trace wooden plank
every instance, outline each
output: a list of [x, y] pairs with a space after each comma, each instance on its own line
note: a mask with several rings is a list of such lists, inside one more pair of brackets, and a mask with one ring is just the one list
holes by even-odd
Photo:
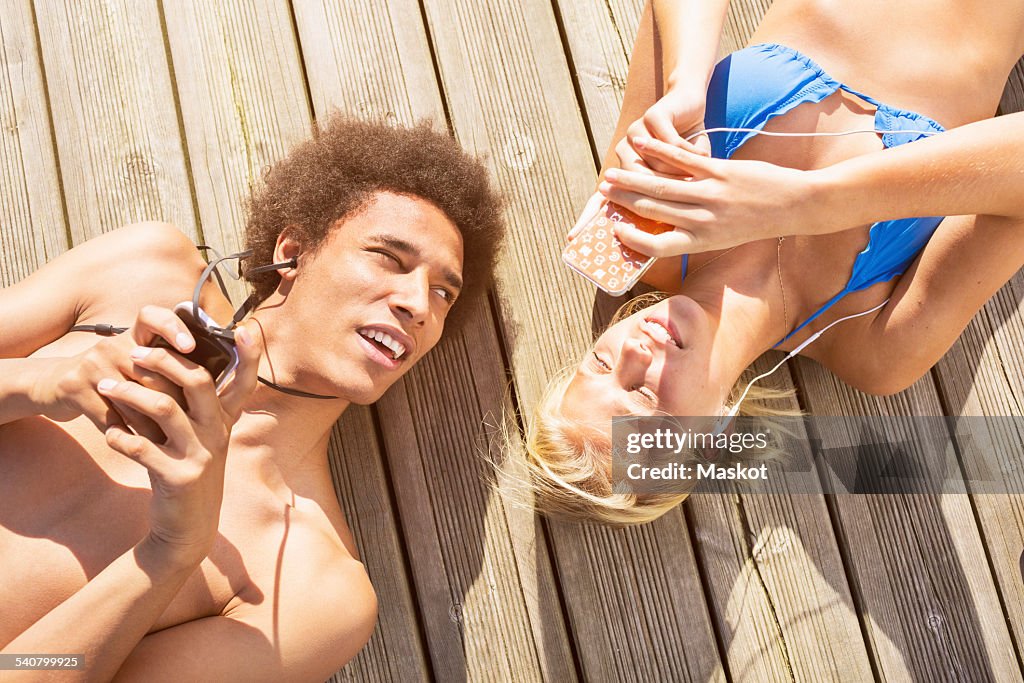
[[583, 107], [593, 146], [594, 158], [601, 159], [609, 146], [618, 120], [627, 78], [629, 61], [643, 6], [643, 0], [620, 0], [606, 3], [560, 1], [557, 7], [565, 34], [575, 82], [582, 98]]
[[[486, 486], [494, 472], [479, 455], [489, 452], [498, 460], [497, 445], [491, 451], [484, 423], [495, 424], [506, 411], [502, 354], [487, 306], [480, 307], [463, 333], [448, 337], [386, 395], [377, 408], [429, 650], [433, 674], [440, 680], [475, 678], [573, 680], [574, 671], [545, 540], [532, 515], [503, 504]], [[407, 124], [425, 116], [433, 116], [436, 125], [445, 126], [444, 109], [418, 4], [409, 0], [383, 2], [326, 3], [304, 2], [294, 7], [317, 116], [336, 108], [358, 116]]]
[[[497, 0], [467, 5], [441, 0], [425, 3], [448, 108], [457, 137], [467, 149], [488, 154], [497, 184], [509, 201], [510, 238], [499, 268], [501, 284], [498, 291], [503, 310], [524, 311], [524, 316], [503, 316], [504, 334], [521, 406], [533, 406], [549, 377], [590, 340], [588, 331], [577, 321], [589, 319], [592, 290], [560, 264], [560, 253], [565, 233], [594, 185], [593, 164], [580, 118], [565, 115], [576, 107], [550, 6], [537, 0], [515, 5]], [[540, 311], [551, 311], [542, 324], [533, 324], [544, 317]]]
[[[225, 254], [238, 252], [244, 244], [245, 204], [263, 169], [284, 156], [289, 148], [310, 136], [312, 129], [302, 68], [288, 4], [284, 1], [250, 3], [232, 0], [202, 3], [188, 1], [164, 3], [167, 36], [175, 74], [175, 80], [204, 242]], [[247, 293], [244, 284], [227, 279], [232, 298], [239, 303]]]
[[[593, 157], [581, 120], [572, 114], [577, 107], [550, 4], [543, 2], [480, 2], [471, 9], [464, 3], [434, 0], [425, 4], [453, 127], [462, 144], [489, 153], [493, 170], [510, 203], [511, 236], [501, 263], [499, 294], [503, 331], [520, 408], [529, 415], [549, 377], [590, 342], [584, 321], [589, 319], [593, 292], [558, 262], [564, 233], [594, 186]], [[591, 680], [644, 680], [654, 677], [696, 680], [720, 679], [723, 674], [704, 602], [692, 598], [702, 593], [682, 513], [679, 509], [654, 525], [623, 531], [550, 524], [562, 588], [584, 677]]]
[[356, 0], [342, 3], [319, 0], [299, 0], [294, 7], [296, 24], [302, 47], [314, 110], [322, 117], [335, 110], [370, 120], [384, 120], [407, 125], [430, 117], [441, 127], [445, 127], [445, 115], [419, 6], [413, 0]]
[[[702, 565], [712, 610], [731, 673], [735, 680], [868, 680], [872, 677], [871, 664], [824, 497], [820, 488], [791, 491], [785, 481], [770, 480], [765, 493], [746, 495], [696, 494], [685, 503], [692, 517], [698, 558]], [[812, 456], [806, 441], [793, 440], [785, 451], [792, 464], [801, 462], [812, 468]], [[780, 353], [759, 358], [752, 371], [755, 376], [771, 369], [782, 358]], [[772, 380], [776, 389], [792, 388], [792, 381], [783, 367]], [[777, 407], [798, 410], [794, 396]]]
[[545, 543], [531, 516], [509, 511], [487, 483], [495, 478], [488, 460], [499, 462], [501, 442], [484, 431], [485, 422], [492, 424], [509, 408], [503, 403], [504, 375], [495, 371], [493, 360], [501, 355], [485, 306], [481, 306], [464, 334], [446, 340], [385, 396], [380, 405], [381, 421], [389, 421], [384, 433], [395, 489], [410, 550], [434, 672], [438, 679], [575, 680], [573, 665]]
[[0, 286], [8, 286], [18, 281], [69, 247], [43, 75], [34, 28], [34, 18], [29, 0], [18, 0], [0, 4], [0, 218]]
[[429, 679], [429, 670], [416, 613], [416, 606], [410, 589], [411, 581], [404, 567], [407, 561], [388, 489], [387, 473], [371, 410], [362, 406], [351, 406], [336, 424], [329, 449], [329, 454], [336, 492], [378, 597], [379, 611], [377, 626], [369, 642], [351, 662], [332, 677], [333, 681], [411, 681]]
[[740, 49], [747, 45], [749, 38], [756, 29], [765, 13], [772, 4], [772, 0], [742, 0], [738, 2], [730, 2], [729, 11], [724, 24], [722, 37], [719, 48], [719, 55], [723, 56]]
[[[187, 141], [191, 174], [195, 178], [198, 208], [207, 242], [229, 253], [241, 247], [245, 220], [243, 206], [263, 167], [286, 154], [289, 147], [309, 137], [312, 124], [301, 60], [288, 4], [281, 1], [254, 4], [235, 0], [197, 1], [165, 3], [167, 30]], [[379, 598], [378, 625], [369, 643], [350, 664], [336, 674], [335, 680], [415, 680], [428, 675], [400, 534], [390, 502], [389, 484], [370, 409], [353, 405], [335, 427], [329, 451], [335, 488]]]
[[56, 0], [38, 0], [36, 13], [70, 229], [74, 244], [129, 223], [146, 220], [160, 220], [173, 223], [193, 238], [198, 238], [193, 204], [158, 9], [155, 0], [63, 3]]
[[[838, 496], [833, 506], [864, 618], [879, 672], [885, 677], [942, 678], [969, 676], [973, 680], [1019, 680], [1019, 649], [1024, 621], [1019, 558], [1024, 539], [1024, 503], [1020, 495]], [[989, 302], [934, 371], [943, 403], [930, 379], [922, 380], [906, 392], [889, 399], [874, 399], [856, 394], [807, 360], [799, 363], [810, 411], [821, 414], [941, 415], [944, 410], [954, 415], [1021, 414], [1014, 389], [1022, 380], [1016, 350], [1020, 347], [1021, 323], [1018, 308], [1021, 284], [1020, 275]], [[1023, 108], [1024, 61], [1012, 72], [1000, 108], [1005, 112]], [[1002, 472], [1008, 490], [1021, 490], [1021, 477], [1013, 470]], [[893, 434], [911, 428], [907, 421], [895, 421]]]
[[[1020, 389], [1024, 384], [1024, 371], [1018, 353], [1024, 333], [1020, 303], [1024, 294], [1024, 278], [1019, 272], [979, 312], [933, 371], [948, 414], [961, 416], [1022, 415]], [[971, 500], [981, 527], [986, 553], [994, 574], [1019, 661], [1024, 635], [1024, 588], [1021, 560], [1024, 543], [1024, 475], [1019, 465], [1022, 456], [1018, 436], [1000, 433], [996, 424], [990, 446], [992, 454], [998, 457], [1000, 465], [989, 471], [998, 474], [997, 483], [1013, 494], [971, 494]], [[1024, 58], [1010, 74], [1000, 106], [1001, 114], [1024, 111]]]
[[[836, 495], [829, 500], [862, 617], [878, 672], [884, 679], [943, 680], [1018, 680], [1021, 675], [968, 496], [960, 494], [894, 494], [890, 495]], [[885, 437], [902, 442], [911, 458], [918, 449], [912, 418], [898, 416], [944, 414], [930, 378], [925, 378], [903, 393], [885, 399], [866, 396], [847, 388], [817, 364], [803, 359], [797, 365], [808, 412], [817, 415], [889, 415]], [[835, 435], [821, 434], [822, 448], [835, 447]]]
[[[990, 415], [1022, 415], [1020, 391], [1024, 383], [1024, 369], [1019, 352], [1024, 334], [1024, 320], [1020, 303], [1024, 288], [1024, 278], [1019, 274], [987, 303], [936, 367], [934, 373], [948, 411], [952, 415], [973, 416]], [[1013, 494], [976, 494], [971, 496], [982, 531], [986, 550], [1002, 599], [1002, 605], [1019, 653], [1024, 639], [1024, 586], [1021, 579], [1021, 550], [1024, 546], [1024, 475], [1019, 434], [1004, 434], [1003, 425], [993, 421], [991, 431], [976, 441], [983, 444], [986, 436], [992, 439], [986, 446], [987, 455], [995, 461], [988, 471], [995, 476], [996, 484]]]

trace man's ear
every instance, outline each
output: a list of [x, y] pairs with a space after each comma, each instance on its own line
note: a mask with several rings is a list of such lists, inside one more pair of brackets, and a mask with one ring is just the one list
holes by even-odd
[[[273, 258], [273, 263], [282, 263], [287, 262], [293, 259], [299, 259], [303, 251], [302, 245], [295, 236], [297, 231], [294, 226], [287, 226], [282, 230], [277, 239], [274, 251]], [[283, 280], [293, 280], [297, 273], [297, 268], [282, 268], [277, 271]]]

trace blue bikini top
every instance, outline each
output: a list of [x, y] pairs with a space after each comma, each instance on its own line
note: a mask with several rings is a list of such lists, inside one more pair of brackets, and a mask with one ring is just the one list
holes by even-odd
[[[923, 115], [889, 106], [854, 90], [833, 79], [809, 58], [790, 48], [776, 44], [762, 44], [749, 47], [729, 55], [716, 66], [709, 87], [705, 124], [707, 128], [746, 128], [760, 131], [768, 121], [805, 102], [818, 103], [841, 88], [876, 106], [875, 129], [883, 131], [882, 142], [886, 148], [908, 143], [944, 130], [940, 124]], [[878, 222], [871, 226], [867, 246], [856, 257], [849, 279], [843, 289], [777, 343], [781, 344], [819, 317], [846, 295], [889, 280], [905, 272], [940, 224], [942, 217], [919, 217]], [[757, 132], [711, 132], [709, 136], [714, 158], [729, 158]], [[682, 274], [685, 279], [689, 256], [683, 255]]]

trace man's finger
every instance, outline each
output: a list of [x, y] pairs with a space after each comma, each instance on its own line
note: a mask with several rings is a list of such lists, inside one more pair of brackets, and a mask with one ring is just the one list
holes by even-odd
[[131, 330], [132, 339], [139, 345], [149, 346], [155, 337], [161, 337], [169, 343], [175, 349], [182, 353], [190, 353], [195, 347], [195, 341], [182, 320], [172, 310], [156, 306], [148, 305], [141, 309]]
[[217, 424], [221, 421], [220, 404], [217, 397], [213, 378], [207, 369], [175, 353], [162, 348], [137, 347], [129, 354], [135, 365], [156, 373], [174, 386], [175, 392], [161, 392], [177, 400], [181, 395], [184, 400], [178, 403], [188, 410], [189, 417], [198, 423], [209, 425]]
[[185, 408], [186, 402], [181, 387], [159, 373], [144, 367], [131, 358], [131, 362], [123, 372], [125, 377], [147, 388], [171, 395]]
[[615, 236], [626, 246], [643, 254], [659, 258], [678, 255], [694, 251], [694, 242], [693, 237], [688, 231], [678, 228], [673, 231], [654, 235], [627, 224], [619, 223], [614, 228]]
[[106, 431], [108, 427], [116, 425], [124, 426], [125, 422], [124, 418], [114, 406], [101, 397], [93, 393], [80, 404], [80, 409], [83, 415], [93, 423], [101, 433]]
[[157, 459], [161, 454], [154, 444], [147, 438], [133, 434], [122, 426], [114, 425], [105, 430], [105, 436], [107, 445], [116, 451], [152, 470], [158, 463]]
[[222, 392], [220, 396], [221, 408], [229, 417], [233, 421], [239, 417], [246, 401], [250, 397], [256, 386], [260, 359], [262, 355], [262, 344], [259, 336], [251, 326], [242, 325], [235, 331], [236, 349], [239, 355], [239, 362], [232, 378]]
[[191, 439], [195, 439], [195, 433], [187, 416], [175, 400], [168, 395], [148, 389], [133, 382], [121, 382], [111, 379], [102, 379], [97, 385], [98, 392], [119, 408], [126, 407], [150, 419], [156, 423], [169, 442], [183, 444]]

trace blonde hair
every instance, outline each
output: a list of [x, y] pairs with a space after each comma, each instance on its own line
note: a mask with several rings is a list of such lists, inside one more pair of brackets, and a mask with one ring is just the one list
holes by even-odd
[[[689, 494], [684, 492], [636, 493], [625, 487], [615, 488], [609, 466], [612, 446], [610, 433], [597, 425], [570, 419], [562, 412], [563, 399], [576, 370], [575, 364], [562, 369], [550, 381], [526, 430], [527, 487], [533, 492], [536, 508], [549, 515], [616, 526], [625, 526], [653, 521], [682, 502]], [[744, 401], [739, 415], [760, 417], [800, 414], [779, 402], [792, 397], [792, 391], [753, 386]], [[660, 293], [643, 295], [624, 304], [613, 317], [612, 324], [666, 297]], [[731, 390], [729, 403], [736, 401], [749, 380], [747, 371]], [[757, 456], [757, 460], [772, 459], [779, 455], [777, 451], [765, 451]], [[699, 461], [699, 456], [691, 454], [692, 460]]]

